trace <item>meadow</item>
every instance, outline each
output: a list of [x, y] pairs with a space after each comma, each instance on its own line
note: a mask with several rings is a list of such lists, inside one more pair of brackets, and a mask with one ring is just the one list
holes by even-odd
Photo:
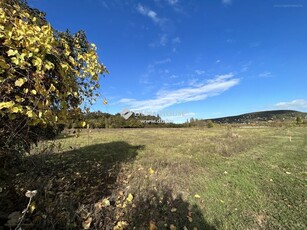
[[[16, 187], [22, 197], [25, 190], [38, 190], [33, 211], [28, 218], [33, 227], [48, 229], [84, 229], [248, 229], [307, 229], [306, 213], [307, 209], [306, 181], [307, 177], [307, 129], [302, 127], [283, 128], [261, 127], [213, 127], [215, 128], [105, 129], [82, 130], [79, 134], [69, 130], [55, 141], [47, 141], [39, 144], [32, 152], [44, 152], [38, 155], [32, 154], [24, 160], [24, 171], [16, 176]], [[25, 199], [20, 201], [21, 206], [26, 204]]]

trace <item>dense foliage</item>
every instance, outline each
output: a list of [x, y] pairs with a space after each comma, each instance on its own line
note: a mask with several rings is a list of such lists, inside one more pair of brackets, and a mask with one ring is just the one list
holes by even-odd
[[95, 45], [88, 42], [84, 32], [80, 31], [74, 34], [57, 31], [47, 22], [43, 13], [27, 6], [26, 2], [14, 0], [1, 0], [0, 5], [0, 116], [0, 151], [4, 153], [15, 151], [28, 150], [31, 143], [35, 142], [39, 135], [35, 130], [53, 127], [58, 127], [58, 123], [65, 123], [68, 117], [76, 117], [80, 112], [79, 105], [84, 104], [91, 104], [97, 95], [96, 91], [99, 86], [98, 81], [99, 74], [107, 73], [105, 66], [99, 62]]
[[[138, 114], [133, 113], [128, 119], [123, 118], [119, 113], [115, 114], [115, 115], [99, 111], [95, 112], [89, 112], [85, 114], [82, 114], [82, 120], [86, 121], [89, 128], [143, 128], [174, 127], [172, 128], [179, 127], [185, 127], [186, 125], [181, 124], [169, 123], [161, 118], [159, 115], [147, 115], [138, 113]], [[66, 125], [66, 128], [83, 128], [78, 124], [74, 124], [69, 121]]]

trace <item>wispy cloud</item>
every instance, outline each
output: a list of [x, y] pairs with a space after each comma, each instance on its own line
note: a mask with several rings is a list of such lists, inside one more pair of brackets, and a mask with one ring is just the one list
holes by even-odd
[[172, 39], [173, 44], [180, 44], [181, 43], [181, 39], [178, 37], [176, 37]]
[[101, 0], [99, 1], [102, 6], [107, 9], [109, 9], [109, 5], [105, 2], [107, 1]]
[[178, 37], [176, 37], [172, 39], [170, 39], [168, 34], [166, 33], [164, 33], [159, 35], [159, 40], [156, 41], [149, 44], [150, 47], [154, 47], [165, 46], [169, 44], [171, 44], [172, 45], [175, 50], [176, 48], [181, 42], [180, 38]]
[[258, 76], [262, 78], [268, 78], [273, 76], [271, 72], [265, 71], [267, 72], [260, 73]]
[[232, 4], [232, 0], [222, 0], [222, 3], [225, 5], [231, 5]]
[[261, 44], [261, 42], [259, 41], [254, 41], [256, 42], [251, 42], [250, 45], [251, 48], [255, 48], [260, 46]]
[[307, 100], [303, 99], [296, 99], [291, 101], [285, 102], [280, 102], [274, 105], [274, 107], [276, 107], [280, 109], [295, 109], [293, 110], [307, 109]]
[[172, 50], [174, 53], [177, 52], [177, 46], [181, 43], [181, 39], [178, 37], [176, 37], [172, 39], [173, 50], [172, 48]]
[[237, 78], [233, 78], [234, 76], [231, 72], [230, 74], [220, 75], [217, 76], [212, 79], [208, 80], [204, 83], [200, 84], [196, 86], [191, 86], [183, 88], [172, 90], [161, 90], [157, 92], [155, 97], [151, 99], [144, 100], [140, 100], [129, 98], [124, 98], [118, 101], [133, 110], [137, 111], [144, 110], [158, 111], [173, 105], [178, 104], [184, 103], [192, 101], [200, 101], [212, 96], [216, 96], [220, 94], [238, 84], [240, 80]]
[[137, 9], [138, 12], [143, 15], [148, 17], [154, 22], [158, 24], [162, 23], [163, 21], [163, 19], [159, 17], [158, 16], [156, 12], [140, 4], [138, 4]]
[[244, 72], [248, 71], [250, 67], [252, 64], [252, 62], [250, 61], [242, 65], [241, 70], [240, 68], [240, 72]]
[[[176, 27], [173, 21], [168, 18], [162, 17], [159, 16], [158, 13], [148, 7], [143, 5], [139, 3], [136, 8], [137, 12], [144, 16], [148, 17], [155, 24], [160, 28], [161, 32], [159, 35], [159, 39], [156, 39], [156, 41], [150, 43], [149, 46], [152, 47], [157, 47], [166, 46], [170, 44], [174, 50], [172, 51], [176, 51], [176, 47], [182, 42], [178, 36], [174, 37], [173, 36], [174, 32], [176, 29]], [[174, 0], [169, 0], [168, 3], [173, 6], [177, 6], [178, 1]]]
[[201, 70], [197, 69], [196, 71], [195, 69], [195, 73], [198, 75], [202, 75], [206, 72], [203, 70]]
[[180, 76], [174, 74], [170, 76], [170, 79], [174, 79], [179, 77]]
[[178, 0], [167, 0], [167, 2], [171, 5], [176, 5], [178, 2]]
[[159, 43], [161, 46], [165, 46], [168, 42], [168, 38], [167, 34], [163, 34], [160, 36], [160, 40]]
[[166, 59], [155, 61], [155, 65], [164, 64], [171, 62], [171, 59], [170, 58], [166, 58]]
[[230, 38], [226, 40], [226, 43], [231, 44], [233, 44], [237, 41], [233, 39], [231, 39]]
[[[160, 65], [164, 65], [171, 62], [171, 60], [170, 58], [166, 58], [161, 60], [155, 61], [152, 63], [148, 65], [147, 64], [146, 71], [141, 75], [140, 80], [139, 78], [141, 84], [146, 84], [144, 85], [152, 84], [152, 82], [150, 80], [151, 75], [152, 75], [157, 72], [157, 68], [156, 67]], [[164, 72], [166, 71], [165, 69]]]

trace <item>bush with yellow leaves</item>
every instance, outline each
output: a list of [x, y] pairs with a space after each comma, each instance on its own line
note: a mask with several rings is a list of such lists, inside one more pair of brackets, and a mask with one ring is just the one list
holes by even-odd
[[16, 151], [29, 151], [29, 146], [38, 137], [31, 127], [55, 127], [60, 123], [65, 123], [68, 117], [77, 116], [80, 112], [79, 106], [83, 103], [91, 104], [95, 99], [99, 85], [98, 80], [99, 74], [103, 74], [108, 72], [104, 65], [99, 62], [95, 45], [88, 42], [84, 32], [80, 31], [72, 35], [69, 31], [63, 32], [57, 31], [46, 21], [44, 13], [29, 7], [23, 0], [1, 0], [0, 5], [0, 154]]

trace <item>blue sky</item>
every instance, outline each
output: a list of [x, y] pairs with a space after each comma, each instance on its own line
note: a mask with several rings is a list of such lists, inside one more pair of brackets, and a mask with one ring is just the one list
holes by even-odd
[[[97, 45], [100, 59], [111, 73], [100, 79], [101, 87], [100, 92], [102, 96], [92, 109], [116, 114], [125, 108], [146, 113], [159, 113], [164, 119], [181, 122], [191, 118], [212, 118], [262, 110], [279, 109], [291, 109], [307, 111], [307, 1], [299, 0], [171, 0], [150, 0], [146, 1], [128, 0], [93, 0], [63, 1], [29, 0], [30, 5], [46, 12], [48, 20], [54, 28], [62, 31], [68, 29], [72, 32], [82, 29], [86, 32], [89, 41]], [[109, 101], [108, 105], [102, 105], [103, 97]]]

